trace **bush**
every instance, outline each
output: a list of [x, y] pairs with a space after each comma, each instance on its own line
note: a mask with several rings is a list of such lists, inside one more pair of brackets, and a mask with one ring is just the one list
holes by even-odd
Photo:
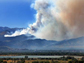
[[34, 61], [31, 63], [40, 63], [38, 61]]
[[48, 61], [34, 61], [31, 63], [51, 63]]
[[84, 63], [84, 61], [72, 60], [72, 61], [67, 62], [69, 63]]
[[50, 63], [60, 63], [57, 61], [53, 61]]
[[4, 62], [2, 61], [4, 60], [0, 59], [0, 63]]
[[2, 62], [5, 63], [7, 63], [7, 61]]
[[21, 61], [17, 61], [17, 63], [21, 63]]

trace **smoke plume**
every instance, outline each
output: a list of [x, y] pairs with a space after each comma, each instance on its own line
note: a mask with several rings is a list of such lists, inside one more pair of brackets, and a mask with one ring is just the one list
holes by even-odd
[[16, 36], [28, 34], [28, 29], [24, 29], [22, 30], [14, 31], [16, 32], [11, 35], [4, 35], [4, 37], [15, 37]]
[[35, 23], [31, 25], [29, 29], [28, 28], [28, 33], [33, 35], [37, 37], [42, 39], [53, 40], [57, 40], [57, 41], [69, 39], [80, 37], [84, 36], [84, 0], [65, 0], [67, 1], [63, 0], [35, 0], [35, 2], [33, 4], [33, 8], [37, 11], [36, 18], [37, 19]]

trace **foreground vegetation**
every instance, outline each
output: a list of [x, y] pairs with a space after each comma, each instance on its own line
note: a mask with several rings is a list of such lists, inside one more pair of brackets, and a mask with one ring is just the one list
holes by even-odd
[[[23, 53], [19, 52], [13, 52], [15, 53], [11, 52], [0, 52], [0, 55], [3, 56], [10, 56], [8, 55], [12, 56], [25, 55], [46, 55], [44, 56], [49, 55], [47, 56], [52, 55], [60, 55], [64, 57], [58, 58], [29, 58], [25, 56], [25, 58], [0, 58], [0, 63], [84, 63], [84, 59], [83, 55], [84, 57], [84, 52], [73, 52], [75, 51], [71, 52], [67, 52], [57, 51], [49, 51], [45, 52], [44, 50], [44, 52], [40, 51], [41, 52], [37, 51], [39, 52], [21, 52]], [[74, 58], [74, 56], [82, 56], [82, 58]], [[66, 56], [68, 57], [65, 57]]]
[[0, 59], [0, 63], [84, 63], [84, 57], [76, 59], [76, 58], [68, 56], [66, 57], [64, 56], [60, 58], [29, 58], [25, 56], [25, 58], [2, 58]]

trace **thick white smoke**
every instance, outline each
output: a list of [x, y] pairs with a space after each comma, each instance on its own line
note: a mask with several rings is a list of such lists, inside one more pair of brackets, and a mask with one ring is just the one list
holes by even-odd
[[[35, 0], [35, 1], [32, 5], [33, 8], [37, 11], [36, 18], [37, 19], [35, 23], [31, 25], [29, 29], [24, 31], [28, 31], [27, 32], [27, 33], [23, 33], [24, 34], [27, 34], [28, 33], [31, 34], [39, 38], [43, 39], [52, 40], [56, 40], [58, 41], [68, 39], [75, 38], [79, 37], [84, 36], [84, 24], [83, 26], [84, 22], [84, 0], [65, 0], [67, 1], [63, 0]], [[23, 30], [22, 31], [17, 34], [16, 32], [13, 34], [9, 36], [14, 36], [21, 35]], [[10, 35], [4, 35], [7, 37]]]
[[13, 37], [21, 35], [25, 34], [23, 35], [28, 34], [28, 29], [22, 29], [24, 30], [19, 31], [21, 30], [15, 31], [16, 32], [11, 35], [4, 35], [4, 37]]
[[35, 24], [37, 25], [32, 25], [32, 28], [34, 28], [38, 30], [34, 33], [32, 34], [35, 35], [35, 36], [43, 39], [52, 40], [60, 40], [69, 39], [70, 37], [68, 36], [72, 36], [70, 32], [68, 30], [66, 26], [61, 22], [60, 16], [59, 13], [60, 15], [60, 10], [58, 9], [56, 5], [58, 4], [56, 4], [57, 0], [54, 4], [54, 0], [36, 0], [34, 6], [34, 7], [37, 11], [37, 20]]

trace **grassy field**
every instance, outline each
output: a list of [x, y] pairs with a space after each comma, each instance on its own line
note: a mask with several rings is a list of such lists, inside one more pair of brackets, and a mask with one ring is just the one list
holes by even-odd
[[12, 63], [68, 63], [69, 61], [57, 60], [52, 60], [54, 61], [50, 60], [25, 60], [25, 62], [21, 62], [21, 60], [3, 60], [3, 62]]
[[[52, 60], [46, 60], [46, 59], [44, 59], [42, 60], [42, 59], [35, 59], [35, 60], [30, 59], [30, 60], [25, 60], [25, 59], [18, 59], [18, 60], [15, 60], [15, 59], [10, 59], [10, 60], [3, 60], [3, 62], [2, 63], [74, 63], [74, 62], [70, 62], [70, 61], [74, 61], [72, 59], [68, 59], [68, 60], [61, 60], [60, 58], [59, 60], [54, 60], [52, 59]], [[75, 60], [75, 61], [81, 61], [81, 60]], [[1, 62], [0, 63], [1, 63]]]

